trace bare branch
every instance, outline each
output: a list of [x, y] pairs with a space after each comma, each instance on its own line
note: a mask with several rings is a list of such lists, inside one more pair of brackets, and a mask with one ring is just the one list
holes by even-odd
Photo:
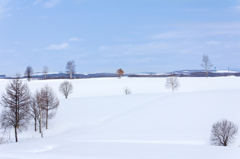
[[72, 60], [73, 61], [69, 61], [66, 66], [66, 72], [70, 75], [70, 79], [72, 79], [74, 74], [75, 74], [75, 70], [76, 72], [75, 68], [76, 66], [74, 61]]
[[206, 75], [206, 79], [208, 76], [208, 72], [211, 68], [213, 65], [209, 59], [208, 55], [203, 55], [202, 59], [202, 63], [201, 66], [205, 69]]
[[52, 89], [53, 88], [51, 88], [47, 85], [46, 84], [44, 88], [42, 88], [42, 89], [43, 103], [43, 109], [45, 110], [46, 114], [46, 129], [48, 129], [48, 119], [52, 119], [55, 115], [58, 107], [59, 105], [59, 101]]
[[59, 90], [65, 97], [67, 100], [68, 95], [72, 93], [73, 91], [73, 87], [71, 83], [72, 82], [65, 81], [59, 86]]
[[4, 108], [1, 115], [1, 121], [0, 119], [1, 126], [5, 131], [10, 128], [14, 128], [15, 130], [15, 138], [17, 143], [18, 141], [17, 135], [18, 129], [21, 133], [21, 131], [27, 128], [28, 123], [30, 116], [29, 118], [29, 113], [30, 93], [27, 84], [23, 84], [19, 77], [18, 78], [11, 80], [7, 87], [6, 88], [6, 93], [3, 93], [2, 97], [2, 101], [1, 104]]
[[29, 66], [26, 68], [25, 75], [28, 79], [29, 83], [31, 79], [33, 74], [33, 70], [31, 66]]
[[46, 76], [49, 70], [50, 69], [46, 66], [44, 66], [43, 69], [43, 73], [45, 76], [45, 80], [46, 78]]
[[173, 94], [175, 89], [176, 90], [180, 87], [180, 83], [178, 79], [178, 77], [171, 76], [166, 79], [165, 87], [168, 89], [172, 89]]
[[219, 121], [215, 123], [212, 125], [211, 134], [211, 144], [214, 145], [222, 146], [226, 146], [235, 141], [235, 136], [237, 135], [238, 131], [238, 126], [231, 122], [225, 119], [226, 120]]

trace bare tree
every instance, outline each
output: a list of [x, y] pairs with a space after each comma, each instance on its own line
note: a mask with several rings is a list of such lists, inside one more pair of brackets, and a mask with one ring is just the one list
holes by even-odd
[[131, 94], [131, 90], [127, 87], [125, 87], [124, 91], [126, 95], [130, 95]]
[[172, 89], [173, 94], [175, 89], [176, 90], [180, 87], [180, 83], [178, 79], [178, 77], [172, 76], [168, 77], [166, 80], [165, 87], [168, 89]]
[[6, 88], [6, 93], [3, 93], [2, 97], [2, 101], [1, 104], [4, 108], [1, 115], [1, 126], [5, 131], [8, 129], [13, 127], [15, 130], [15, 139], [17, 143], [18, 141], [18, 136], [17, 138], [18, 130], [20, 131], [20, 132], [25, 129], [26, 129], [28, 124], [29, 118], [29, 105], [30, 95], [29, 90], [27, 86], [27, 84], [23, 84], [21, 80], [19, 75], [17, 78], [10, 81]]
[[53, 88], [51, 88], [47, 85], [46, 84], [44, 88], [42, 88], [43, 98], [43, 109], [45, 110], [46, 114], [46, 129], [48, 129], [48, 119], [52, 119], [55, 116], [57, 109], [59, 105], [59, 101], [52, 89]]
[[208, 55], [203, 55], [202, 58], [202, 62], [201, 66], [205, 69], [206, 75], [206, 79], [208, 76], [208, 72], [211, 68], [213, 66], [210, 60], [209, 59]]
[[35, 97], [37, 106], [39, 110], [39, 114], [38, 118], [39, 124], [39, 133], [41, 133], [41, 137], [43, 137], [43, 129], [42, 131], [43, 123], [43, 119], [45, 114], [44, 111], [43, 106], [44, 108], [43, 96], [44, 92], [43, 94], [43, 90], [39, 91], [41, 92], [37, 91], [36, 92]]
[[74, 74], [75, 74], [75, 70], [76, 72], [75, 68], [76, 66], [74, 61], [72, 60], [73, 61], [69, 61], [66, 66], [66, 72], [70, 75], [70, 79], [72, 79]]
[[238, 132], [238, 126], [231, 122], [225, 119], [226, 120], [219, 121], [215, 123], [212, 125], [211, 134], [211, 141], [212, 145], [225, 146], [230, 145], [228, 144], [233, 143]]
[[30, 115], [34, 120], [35, 127], [35, 131], [37, 131], [37, 122], [39, 119], [40, 111], [37, 99], [38, 99], [37, 97], [37, 93], [32, 97], [31, 98], [30, 105], [30, 109], [29, 113]]
[[29, 83], [31, 79], [33, 74], [33, 70], [31, 66], [28, 66], [25, 71], [25, 75], [28, 79]]
[[45, 80], [46, 78], [46, 76], [49, 70], [47, 66], [44, 66], [43, 69], [43, 73], [45, 76]]
[[45, 124], [44, 120], [46, 115], [45, 114], [44, 108], [43, 108], [44, 106], [43, 97], [44, 99], [43, 94], [44, 94], [42, 90], [40, 91], [36, 90], [36, 91], [35, 95], [31, 98], [30, 107], [30, 116], [34, 119], [35, 123], [35, 132], [36, 130], [37, 124], [37, 120], [39, 124], [39, 133], [41, 133], [41, 137], [43, 137], [43, 132], [42, 128]]
[[60, 84], [59, 89], [59, 91], [65, 96], [66, 100], [69, 95], [70, 94], [73, 92], [73, 87], [71, 83], [72, 82], [65, 81], [64, 82]]
[[118, 69], [116, 73], [116, 75], [120, 78], [122, 78], [120, 77], [124, 75], [124, 71], [122, 69]]

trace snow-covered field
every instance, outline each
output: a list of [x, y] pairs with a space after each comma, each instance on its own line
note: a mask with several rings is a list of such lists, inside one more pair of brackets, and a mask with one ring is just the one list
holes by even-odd
[[[209, 141], [210, 135], [211, 125], [215, 122], [222, 119], [227, 119], [239, 125], [240, 127], [240, 78], [234, 77], [220, 77], [218, 78], [180, 78], [181, 88], [174, 93], [165, 88], [165, 84], [166, 78], [124, 78], [120, 79], [114, 78], [82, 79], [72, 81], [74, 88], [73, 93], [65, 100], [58, 90], [58, 87], [63, 80], [31, 81], [28, 85], [32, 92], [47, 84], [53, 88], [60, 100], [60, 105], [56, 117], [50, 121], [49, 131], [44, 130], [44, 138], [40, 138], [40, 134], [34, 132], [33, 126], [30, 126], [28, 131], [20, 134], [19, 143], [11, 143], [0, 145], [0, 159], [7, 159], [96, 159], [185, 159], [215, 159], [240, 158], [240, 132], [235, 143], [227, 147], [211, 146]], [[10, 81], [6, 80], [0, 80], [0, 93], [4, 91], [6, 84]], [[133, 91], [131, 95], [125, 95], [123, 90], [126, 86]], [[13, 131], [10, 136], [14, 139]]]

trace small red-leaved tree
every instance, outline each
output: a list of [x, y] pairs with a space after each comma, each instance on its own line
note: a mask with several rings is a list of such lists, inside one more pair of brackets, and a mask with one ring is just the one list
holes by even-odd
[[122, 78], [120, 77], [124, 75], [124, 71], [122, 69], [118, 69], [116, 73], [116, 75], [120, 78]]

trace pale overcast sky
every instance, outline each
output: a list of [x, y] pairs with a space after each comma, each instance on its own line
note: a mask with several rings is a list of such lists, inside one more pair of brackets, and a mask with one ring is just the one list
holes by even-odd
[[75, 60], [77, 72], [82, 73], [107, 72], [114, 72], [121, 67], [127, 73], [133, 73], [146, 71], [159, 72], [163, 72], [187, 69], [201, 69], [201, 59], [203, 54], [207, 54], [217, 69], [240, 68], [240, 0], [34, 0], [0, 0], [0, 74], [12, 75], [18, 72], [23, 74], [28, 65], [32, 66], [35, 72], [41, 71], [44, 65], [47, 65], [52, 72], [59, 71], [65, 71], [66, 62], [70, 60]]

